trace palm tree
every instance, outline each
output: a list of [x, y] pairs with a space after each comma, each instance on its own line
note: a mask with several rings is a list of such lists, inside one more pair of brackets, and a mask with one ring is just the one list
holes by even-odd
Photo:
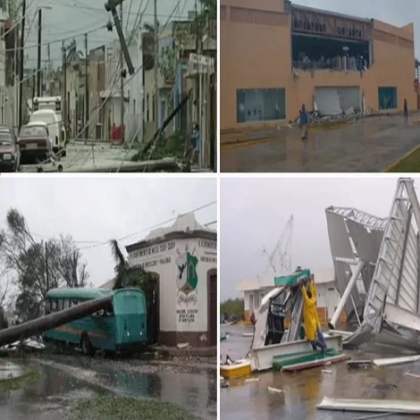
[[127, 261], [120, 248], [117, 240], [115, 239], [110, 241], [110, 244], [114, 260], [116, 264], [114, 269], [116, 275], [113, 290], [119, 289], [127, 286], [126, 281], [127, 274], [130, 268]]

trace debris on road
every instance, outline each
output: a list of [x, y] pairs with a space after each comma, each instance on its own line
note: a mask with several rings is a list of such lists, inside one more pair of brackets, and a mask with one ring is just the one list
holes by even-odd
[[420, 402], [416, 401], [388, 400], [362, 399], [344, 399], [324, 397], [321, 403], [317, 405], [317, 409], [340, 411], [368, 412], [385, 413], [412, 414], [420, 414]]
[[373, 365], [373, 361], [371, 360], [352, 360], [347, 362], [347, 368], [350, 369], [364, 369], [371, 368]]
[[393, 414], [394, 413], [381, 413], [377, 414], [360, 417], [355, 418], [352, 420], [369, 420], [374, 419], [387, 417]]
[[405, 376], [407, 376], [415, 378], [420, 379], [420, 375], [418, 375], [411, 373], [407, 372], [406, 371]]
[[417, 356], [409, 356], [390, 358], [381, 359], [377, 359], [373, 360], [373, 364], [378, 367], [383, 366], [388, 366], [402, 364], [415, 362], [420, 360], [420, 355], [415, 355]]
[[284, 393], [284, 391], [280, 389], [268, 386], [268, 391], [272, 393]]

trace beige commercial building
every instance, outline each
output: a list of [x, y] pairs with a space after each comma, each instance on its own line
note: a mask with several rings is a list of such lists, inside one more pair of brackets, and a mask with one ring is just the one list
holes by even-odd
[[412, 24], [399, 28], [373, 19], [362, 19], [296, 5], [287, 0], [221, 0], [220, 23], [221, 48], [220, 79], [220, 127], [221, 131], [250, 126], [269, 125], [274, 122], [295, 120], [303, 103], [309, 111], [316, 110], [323, 114], [330, 115], [355, 111], [383, 110], [387, 112], [403, 109], [404, 98], [408, 100], [409, 109], [417, 109], [417, 95], [412, 87], [415, 76], [414, 31]]

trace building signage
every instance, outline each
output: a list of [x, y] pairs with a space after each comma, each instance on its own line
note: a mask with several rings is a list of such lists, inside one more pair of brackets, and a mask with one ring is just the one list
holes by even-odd
[[195, 322], [195, 317], [196, 317], [198, 313], [198, 309], [177, 309], [178, 322], [182, 324], [190, 324]]
[[217, 242], [213, 241], [209, 241], [201, 240], [199, 242], [199, 247], [202, 248], [214, 250], [217, 250]]
[[171, 261], [171, 257], [161, 257], [163, 258], [156, 259], [149, 261], [143, 262], [139, 264], [142, 268], [147, 269], [149, 269], [156, 266], [161, 265], [169, 264]]
[[175, 248], [175, 246], [176, 246], [174, 241], [170, 242], [169, 242], [153, 246], [138, 250], [132, 252], [131, 256], [133, 259], [147, 257], [147, 256], [156, 255], [169, 251]]
[[201, 258], [200, 256], [200, 261], [206, 263], [212, 263], [217, 264], [217, 258], [213, 257], [202, 256]]

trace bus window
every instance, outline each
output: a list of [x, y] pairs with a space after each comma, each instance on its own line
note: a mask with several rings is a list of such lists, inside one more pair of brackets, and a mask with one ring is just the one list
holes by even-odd
[[58, 300], [55, 299], [51, 301], [51, 311], [54, 312], [58, 311]]

